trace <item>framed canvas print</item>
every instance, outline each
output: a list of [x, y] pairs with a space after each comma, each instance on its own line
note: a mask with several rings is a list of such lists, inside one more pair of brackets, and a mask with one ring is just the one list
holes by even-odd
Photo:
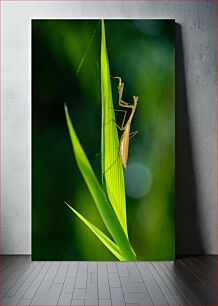
[[173, 260], [175, 256], [175, 41], [174, 36], [175, 20], [68, 20], [32, 20], [32, 260], [100, 260], [104, 261]]

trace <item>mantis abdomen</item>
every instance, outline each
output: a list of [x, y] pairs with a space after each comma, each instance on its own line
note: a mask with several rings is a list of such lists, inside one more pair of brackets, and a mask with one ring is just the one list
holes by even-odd
[[122, 163], [124, 168], [126, 168], [128, 159], [129, 142], [130, 128], [130, 124], [127, 124], [123, 133], [120, 140], [120, 155]]

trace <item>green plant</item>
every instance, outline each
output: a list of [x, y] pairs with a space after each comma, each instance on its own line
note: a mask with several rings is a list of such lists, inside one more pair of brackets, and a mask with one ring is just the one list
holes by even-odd
[[104, 21], [102, 21], [101, 54], [101, 81], [102, 103], [102, 148], [101, 152], [102, 162], [102, 187], [99, 183], [82, 147], [75, 131], [69, 115], [67, 107], [65, 105], [65, 111], [67, 123], [72, 144], [77, 164], [91, 194], [98, 210], [105, 225], [112, 237], [113, 241], [100, 230], [74, 209], [70, 205], [66, 203], [71, 210], [81, 219], [100, 240], [120, 261], [136, 261], [136, 256], [128, 238], [126, 211], [126, 206], [124, 178], [122, 165], [116, 149], [119, 147], [119, 142], [116, 125], [114, 124], [115, 118], [112, 97], [110, 78], [110, 73], [106, 45]]

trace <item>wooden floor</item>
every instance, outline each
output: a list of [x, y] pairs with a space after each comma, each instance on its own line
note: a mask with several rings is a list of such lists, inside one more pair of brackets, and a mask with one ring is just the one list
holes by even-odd
[[2, 297], [0, 305], [217, 305], [216, 297], [217, 281], [217, 274], [216, 270], [217, 260], [216, 256], [193, 257], [180, 259], [173, 262], [123, 262], [31, 262], [30, 256], [1, 256], [1, 293]]

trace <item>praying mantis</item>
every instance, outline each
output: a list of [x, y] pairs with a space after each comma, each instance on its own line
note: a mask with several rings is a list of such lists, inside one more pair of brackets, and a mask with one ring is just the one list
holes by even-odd
[[130, 138], [134, 137], [138, 132], [139, 131], [130, 132], [131, 125], [133, 117], [135, 113], [138, 101], [138, 96], [133, 96], [134, 104], [126, 103], [128, 102], [123, 101], [122, 96], [123, 94], [124, 84], [121, 79], [121, 77], [112, 77], [119, 80], [118, 86], [119, 102], [118, 101], [119, 106], [123, 107], [124, 108], [131, 108], [131, 114], [125, 125], [126, 114], [127, 116], [127, 110], [114, 110], [124, 112], [124, 115], [121, 127], [120, 126], [116, 124], [117, 126], [123, 133], [120, 139], [120, 141], [119, 152], [123, 167], [126, 168], [127, 166], [128, 159], [129, 143]]

